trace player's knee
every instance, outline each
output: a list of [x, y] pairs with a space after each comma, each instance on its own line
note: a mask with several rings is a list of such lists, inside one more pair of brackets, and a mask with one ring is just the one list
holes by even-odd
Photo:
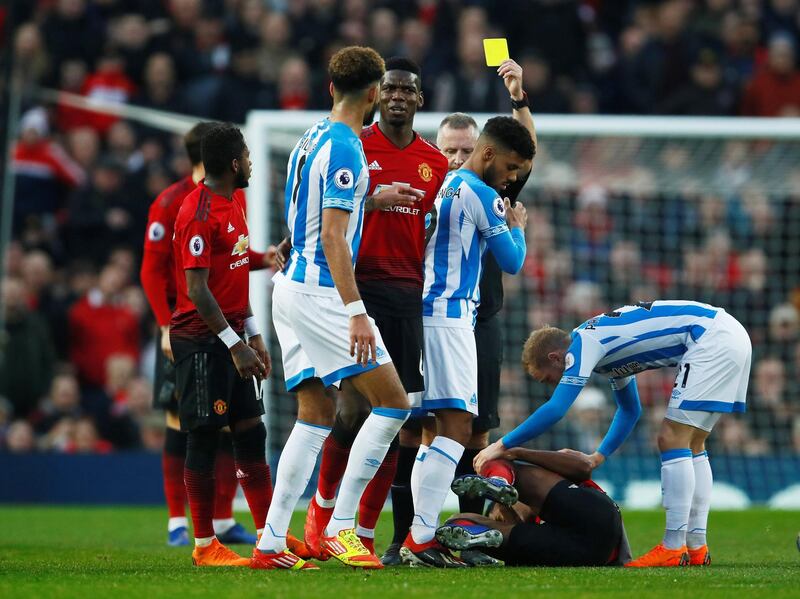
[[248, 460], [258, 460], [265, 459], [265, 450], [267, 433], [263, 422], [259, 422], [258, 425], [249, 428], [243, 431], [238, 431], [233, 434], [232, 440], [234, 456], [237, 461]]
[[451, 439], [462, 445], [466, 446], [472, 434], [472, 415], [467, 412], [460, 413], [448, 414], [445, 418], [438, 419], [437, 424], [438, 434]]
[[210, 472], [214, 470], [219, 435], [219, 431], [215, 429], [198, 429], [189, 432], [187, 438], [186, 463], [186, 468], [199, 472]]
[[369, 411], [363, 412], [359, 410], [351, 411], [344, 411], [340, 410], [336, 415], [331, 433], [332, 436], [340, 446], [349, 447], [354, 441], [364, 422], [369, 415]]

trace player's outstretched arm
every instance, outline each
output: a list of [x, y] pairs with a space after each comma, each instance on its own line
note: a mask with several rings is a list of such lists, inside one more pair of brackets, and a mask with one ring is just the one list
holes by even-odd
[[400, 183], [394, 183], [390, 186], [384, 187], [376, 194], [367, 197], [364, 204], [366, 213], [373, 210], [383, 210], [398, 206], [412, 207], [424, 198], [424, 192], [420, 190], [413, 188], [408, 184]]
[[580, 384], [571, 384], [559, 383], [550, 400], [543, 405], [517, 427], [502, 438], [481, 451], [474, 459], [473, 465], [476, 472], [480, 472], [487, 461], [502, 457], [508, 450], [523, 444], [545, 432], [561, 419], [575, 400], [588, 379], [581, 379], [576, 380]]
[[596, 452], [602, 457], [596, 459], [601, 463], [608, 456], [618, 449], [621, 444], [625, 441], [635, 426], [641, 414], [641, 407], [635, 377], [631, 376], [628, 380], [611, 381], [614, 386], [614, 397], [617, 404], [617, 410], [607, 433]]
[[[188, 295], [203, 320], [212, 332], [217, 335], [229, 330], [232, 335], [236, 336], [220, 309], [216, 300], [208, 287], [209, 268], [185, 269]], [[260, 380], [267, 376], [267, 369], [254, 350], [239, 339], [236, 343], [229, 346], [234, 363], [242, 379], [254, 376]]]
[[348, 211], [336, 208], [324, 208], [322, 212], [322, 222], [321, 241], [324, 254], [335, 286], [350, 316], [351, 356], [355, 356], [357, 362], [365, 365], [371, 360], [377, 360], [376, 338], [357, 288], [352, 262], [352, 255], [346, 239], [346, 233], [350, 216]]

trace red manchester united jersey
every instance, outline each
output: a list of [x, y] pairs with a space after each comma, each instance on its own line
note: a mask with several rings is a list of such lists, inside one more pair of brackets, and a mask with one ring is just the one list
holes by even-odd
[[159, 325], [163, 326], [169, 323], [176, 294], [175, 279], [175, 268], [172, 253], [172, 241], [175, 221], [184, 198], [196, 187], [191, 176], [187, 176], [174, 183], [161, 192], [150, 206], [144, 244], [144, 256], [141, 277], [143, 287]]
[[235, 193], [232, 200], [215, 194], [201, 182], [196, 189], [185, 198], [176, 219], [173, 246], [176, 265], [177, 300], [171, 323], [171, 336], [197, 339], [213, 336], [188, 296], [184, 270], [199, 268], [209, 269], [208, 286], [228, 322], [238, 333], [242, 333], [249, 300], [249, 236], [243, 202]]
[[423, 267], [425, 236], [425, 218], [448, 171], [447, 160], [436, 147], [417, 134], [411, 144], [401, 150], [389, 140], [376, 123], [362, 130], [361, 139], [367, 160], [370, 178], [369, 195], [376, 194], [381, 186], [399, 182], [423, 191], [425, 195], [419, 205], [412, 207], [396, 207], [386, 210], [376, 210], [366, 213], [356, 268], [356, 276], [361, 292], [371, 300], [377, 294], [384, 301], [387, 286], [399, 292], [397, 296], [403, 303], [412, 297], [420, 299], [423, 282]]

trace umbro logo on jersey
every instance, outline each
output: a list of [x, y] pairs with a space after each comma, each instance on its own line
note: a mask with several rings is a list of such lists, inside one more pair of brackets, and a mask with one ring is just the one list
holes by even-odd
[[378, 162], [379, 161], [375, 160], [368, 165], [368, 170], [373, 171], [378, 171], [382, 170], [382, 168]]
[[227, 232], [230, 233], [234, 231], [235, 229], [229, 221], [228, 225]]

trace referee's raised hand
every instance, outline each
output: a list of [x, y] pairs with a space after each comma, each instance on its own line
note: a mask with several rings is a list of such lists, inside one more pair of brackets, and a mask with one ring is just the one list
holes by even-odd
[[243, 342], [239, 342], [230, 349], [234, 364], [239, 374], [243, 379], [247, 379], [255, 376], [258, 381], [263, 380], [269, 374], [265, 365], [259, 357], [255, 350]]

